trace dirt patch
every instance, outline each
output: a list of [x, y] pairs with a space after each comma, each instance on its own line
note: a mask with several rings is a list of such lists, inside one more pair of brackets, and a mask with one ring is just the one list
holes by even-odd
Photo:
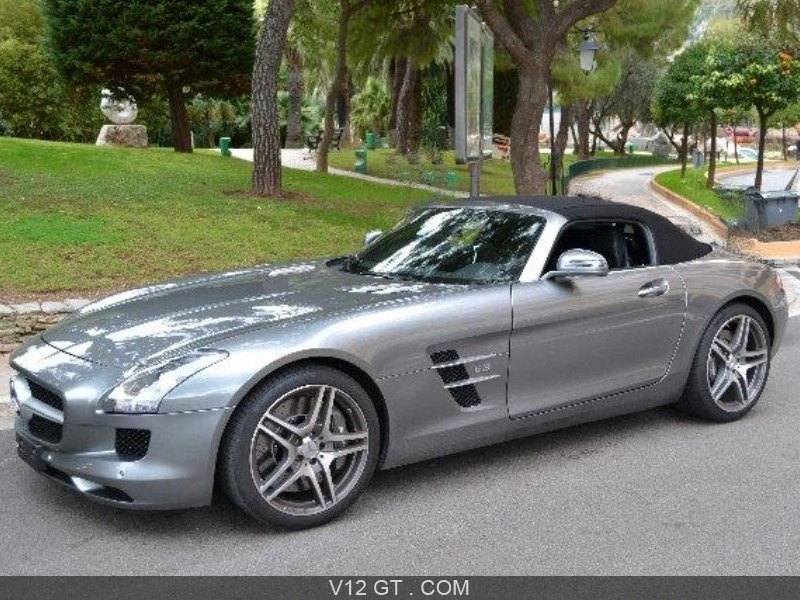
[[19, 304], [29, 302], [57, 302], [69, 299], [85, 299], [94, 300], [106, 297], [123, 290], [124, 288], [113, 288], [101, 290], [79, 291], [38, 292], [24, 293], [10, 291], [6, 291], [0, 288], [0, 304]]
[[793, 222], [784, 225], [760, 229], [754, 232], [747, 232], [741, 229], [730, 229], [729, 234], [729, 243], [733, 243], [737, 240], [741, 241], [754, 238], [761, 242], [796, 241], [800, 240], [800, 222]]

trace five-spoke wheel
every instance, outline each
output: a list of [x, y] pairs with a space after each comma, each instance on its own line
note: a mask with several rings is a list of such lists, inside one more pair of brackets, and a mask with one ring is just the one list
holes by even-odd
[[236, 412], [226, 432], [220, 457], [220, 479], [230, 498], [255, 517], [280, 526], [298, 528], [318, 525], [336, 516], [354, 501], [373, 473], [377, 461], [380, 431], [376, 411], [370, 399], [360, 385], [344, 373], [324, 367], [303, 367], [285, 372], [259, 386]]
[[293, 390], [277, 400], [264, 414], [253, 436], [251, 443], [250, 463], [253, 480], [260, 493], [272, 507], [288, 514], [308, 515], [318, 513], [337, 503], [339, 497], [346, 496], [357, 481], [367, 462], [369, 455], [369, 432], [363, 412], [356, 402], [345, 392], [337, 387], [324, 385], [309, 385]]
[[766, 380], [769, 351], [767, 336], [761, 324], [750, 315], [740, 314], [731, 318], [720, 327], [712, 342], [707, 363], [707, 371], [709, 391], [716, 404], [725, 411], [738, 411], [752, 403], [759, 396]]
[[761, 395], [766, 384], [770, 363], [770, 338], [763, 318], [749, 306], [734, 303], [720, 311], [712, 320], [702, 338], [684, 394], [677, 406], [681, 409], [693, 415], [718, 421], [730, 421], [741, 417], [753, 407]]

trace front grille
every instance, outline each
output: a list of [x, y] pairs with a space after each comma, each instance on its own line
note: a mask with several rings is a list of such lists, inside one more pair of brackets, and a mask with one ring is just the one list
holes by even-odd
[[44, 418], [38, 415], [34, 414], [28, 423], [28, 428], [30, 433], [37, 438], [47, 442], [55, 444], [60, 443], [62, 437], [63, 429], [62, 425]]
[[115, 449], [120, 459], [124, 461], [136, 461], [142, 459], [148, 452], [151, 435], [150, 430], [136, 429], [120, 429], [116, 429]]
[[56, 394], [40, 385], [28, 380], [29, 387], [32, 397], [53, 408], [60, 411], [63, 411], [63, 400]]

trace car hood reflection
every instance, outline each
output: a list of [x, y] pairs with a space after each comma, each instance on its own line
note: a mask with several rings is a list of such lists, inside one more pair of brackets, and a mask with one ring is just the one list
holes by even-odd
[[301, 264], [271, 267], [267, 266], [176, 281], [126, 292], [105, 299], [85, 307], [41, 336], [48, 344], [72, 355], [100, 364], [129, 367], [137, 363], [150, 362], [201, 346], [211, 346], [223, 339], [249, 330], [319, 318], [332, 313], [367, 309], [381, 303], [393, 303], [457, 287], [412, 282], [401, 283], [360, 275], [345, 273], [322, 262], [307, 262]]

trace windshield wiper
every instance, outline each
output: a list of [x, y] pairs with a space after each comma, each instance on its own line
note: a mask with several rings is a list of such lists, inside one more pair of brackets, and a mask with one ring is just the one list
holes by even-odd
[[415, 276], [408, 273], [398, 273], [367, 270], [361, 272], [361, 274], [372, 276], [380, 277], [385, 279], [405, 281], [420, 281], [423, 279], [419, 276]]

